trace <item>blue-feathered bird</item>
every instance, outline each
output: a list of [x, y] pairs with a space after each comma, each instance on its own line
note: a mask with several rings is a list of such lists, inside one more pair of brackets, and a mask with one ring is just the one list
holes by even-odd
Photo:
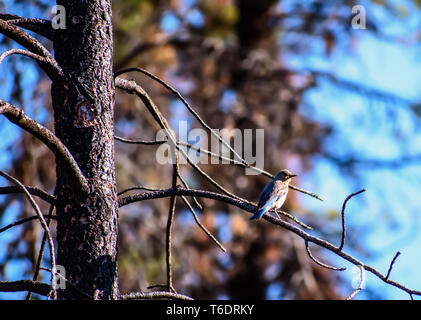
[[284, 202], [285, 202], [288, 191], [288, 186], [291, 180], [291, 178], [297, 176], [285, 169], [280, 171], [270, 183], [266, 185], [263, 191], [260, 196], [256, 212], [249, 220], [257, 219], [261, 218], [264, 214], [272, 209], [280, 209]]

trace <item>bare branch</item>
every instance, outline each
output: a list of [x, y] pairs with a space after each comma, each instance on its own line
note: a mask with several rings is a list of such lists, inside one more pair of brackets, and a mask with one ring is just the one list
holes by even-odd
[[142, 101], [155, 120], [166, 133], [167, 137], [172, 148], [174, 147], [178, 150], [191, 166], [211, 184], [219, 190], [228, 195], [232, 197], [237, 198], [243, 201], [247, 202], [247, 200], [241, 198], [233, 194], [227, 190], [213, 179], [195, 164], [186, 153], [177, 143], [177, 139], [171, 131], [166, 120], [162, 115], [157, 107], [143, 88], [138, 85], [133, 81], [128, 81], [124, 79], [120, 78], [115, 78], [115, 86], [131, 94], [136, 94]]
[[0, 64], [2, 63], [5, 58], [11, 55], [15, 54], [24, 55], [36, 60], [41, 63], [48, 63], [48, 61], [46, 58], [39, 55], [23, 49], [11, 49], [5, 52], [0, 55]]
[[[118, 141], [130, 144], [137, 144], [150, 145], [154, 145], [166, 143], [168, 142], [168, 139], [164, 140], [147, 141], [143, 140], [132, 140], [126, 139], [116, 136], [115, 135], [115, 140], [119, 140]], [[186, 182], [182, 177], [180, 174], [178, 177], [181, 181], [183, 185], [187, 188], [189, 188], [188, 184]], [[193, 197], [193, 199], [198, 208], [202, 210], [203, 209], [202, 205], [198, 202], [196, 198]]]
[[[180, 173], [178, 177], [179, 178], [183, 185], [186, 189], [190, 189], [189, 185], [187, 183], [181, 175]], [[203, 206], [202, 205], [198, 200], [196, 197], [192, 197], [193, 200], [196, 205], [199, 209], [199, 210], [203, 210]]]
[[0, 32], [6, 36], [12, 39], [27, 49], [31, 52], [42, 57], [46, 58], [46, 63], [40, 63], [40, 65], [50, 78], [53, 79], [62, 78], [63, 74], [61, 69], [58, 65], [56, 61], [48, 50], [38, 41], [33, 37], [18, 27], [4, 20], [0, 20]]
[[[386, 276], [376, 269], [363, 263], [357, 259], [341, 250], [333, 244], [325, 240], [309, 234], [303, 230], [286, 221], [282, 220], [267, 214], [261, 218], [272, 224], [288, 230], [298, 235], [305, 241], [313, 243], [330, 251], [346, 260], [356, 266], [361, 266], [367, 271], [373, 274], [384, 282], [400, 289], [411, 295], [421, 295], [421, 291], [411, 289], [395, 281], [386, 278]], [[216, 200], [233, 205], [253, 214], [255, 214], [256, 206], [250, 204], [229, 196], [222, 194], [201, 190], [185, 189], [180, 187], [151, 192], [147, 192], [119, 198], [118, 202], [120, 207], [139, 201], [169, 197], [173, 195], [182, 196], [191, 196], [202, 197]]]
[[[126, 91], [131, 94], [135, 94], [140, 98], [154, 118], [163, 129], [169, 128], [164, 117], [160, 113], [156, 106], [145, 91], [134, 81], [130, 81], [120, 78], [115, 78], [115, 83], [116, 87]], [[174, 136], [171, 133], [168, 137], [177, 149], [186, 159], [189, 164], [211, 184], [221, 191], [230, 196], [240, 198], [233, 194], [220, 185], [196, 165], [190, 158], [183, 149], [179, 147], [179, 144], [184, 145], [189, 145], [183, 142], [178, 142]], [[270, 178], [273, 179], [273, 175], [261, 169], [240, 161], [223, 157], [231, 163], [239, 165], [257, 171]], [[289, 184], [289, 188], [306, 194], [323, 201], [323, 199], [314, 193], [301, 189]], [[219, 158], [221, 157], [207, 150], [206, 149], [205, 153], [211, 156], [215, 156]], [[127, 69], [115, 74], [116, 77], [123, 72], [125, 72], [130, 69]], [[129, 68], [135, 71], [140, 71], [136, 68]], [[244, 201], [248, 201], [247, 200], [239, 198]], [[201, 153], [203, 149], [199, 149]], [[172, 90], [176, 90], [171, 87]], [[224, 142], [226, 141], [221, 138]], [[184, 100], [184, 98], [180, 97]]]
[[117, 193], [118, 196], [120, 196], [125, 193], [135, 190], [139, 190], [154, 191], [162, 191], [166, 189], [158, 188], [150, 188], [142, 186], [135, 186], [123, 190]]
[[[41, 268], [42, 261], [44, 257], [45, 248], [48, 238], [48, 236], [46, 232], [44, 232], [42, 240], [35, 267], [35, 271], [33, 277], [33, 281], [37, 281]], [[55, 208], [55, 204], [51, 204], [49, 210], [49, 215], [52, 217]], [[26, 299], [26, 300], [30, 300], [32, 296], [32, 292], [28, 292]], [[49, 228], [51, 221], [51, 219], [53, 218], [48, 217], [50, 218], [47, 218], [47, 224]], [[57, 194], [57, 188], [55, 188], [54, 195], [55, 197]]]
[[30, 51], [36, 54], [40, 55], [44, 57], [52, 57], [50, 52], [38, 41], [30, 35], [21, 29], [14, 25], [4, 20], [0, 19], [0, 32], [6, 36], [14, 40], [21, 45], [26, 48]]
[[192, 214], [197, 224], [216, 244], [223, 252], [227, 252], [227, 251], [223, 245], [204, 227], [200, 222], [198, 218], [196, 213], [190, 204], [184, 196], [181, 196], [181, 197], [184, 202], [188, 207]]
[[320, 266], [321, 266], [328, 269], [338, 271], [343, 271], [347, 269], [345, 268], [341, 268], [330, 266], [319, 261], [313, 256], [310, 250], [309, 245], [307, 240], [306, 239], [305, 244], [306, 250], [309, 256], [314, 262]]
[[52, 238], [50, 232], [49, 228], [39, 207], [33, 198], [25, 187], [20, 181], [6, 173], [0, 170], [0, 175], [12, 182], [16, 184], [20, 187], [27, 197], [31, 205], [35, 211], [40, 221], [41, 225], [46, 233], [50, 249], [51, 265], [53, 270], [51, 280], [51, 291], [53, 299], [56, 299], [55, 278], [56, 264], [54, 246]]
[[[68, 284], [72, 286], [75, 290], [81, 293], [87, 297], [91, 299], [95, 298], [93, 297], [89, 294], [85, 292], [85, 291], [81, 289], [72, 282], [65, 277], [61, 274], [58, 272], [56, 272], [56, 276], [57, 275], [62, 279]], [[42, 270], [47, 271], [51, 273], [52, 271], [51, 269], [43, 267], [40, 267], [39, 270]], [[29, 300], [28, 298], [27, 300]]]
[[396, 260], [401, 253], [399, 250], [395, 255], [393, 259], [392, 260], [387, 273], [386, 278], [387, 279], [389, 279], [390, 274], [393, 268], [393, 266]]
[[87, 180], [80, 169], [77, 163], [65, 145], [48, 129], [26, 115], [23, 110], [12, 105], [1, 99], [0, 100], [0, 113], [6, 116], [11, 121], [40, 140], [52, 151], [59, 161], [59, 163], [67, 168], [72, 173], [75, 180], [79, 185], [82, 191], [89, 193], [89, 185]]
[[152, 141], [138, 140], [133, 140], [125, 139], [121, 137], [117, 136], [114, 136], [114, 139], [118, 141], [130, 144], [138, 144], [149, 145], [153, 145], [162, 144], [168, 142], [168, 140], [156, 140]]
[[[167, 275], [167, 290], [171, 292], [176, 292], [172, 285], [172, 279], [171, 250], [171, 246], [172, 226], [174, 218], [175, 212], [176, 199], [176, 195], [172, 195], [170, 200], [169, 213], [167, 222], [166, 233], [166, 253]], [[176, 162], [173, 166], [173, 170], [172, 187], [175, 188], [177, 184], [179, 171], [178, 162], [178, 158], [175, 152]]]
[[55, 30], [52, 28], [51, 21], [45, 19], [35, 18], [25, 18], [17, 15], [9, 14], [0, 14], [0, 19], [7, 21], [11, 24], [21, 27], [34, 32], [52, 41], [54, 37]]
[[[34, 216], [32, 216], [21, 219], [14, 222], [4, 227], [0, 228], [0, 233], [1, 233], [11, 228], [25, 223], [30, 221], [38, 219], [38, 216], [36, 215]], [[57, 217], [50, 215], [44, 215], [44, 218], [49, 218], [53, 219]]]
[[194, 299], [188, 296], [176, 293], [163, 291], [157, 291], [153, 292], [149, 292], [145, 293], [141, 292], [136, 292], [128, 294], [121, 295], [120, 298], [122, 300], [126, 300], [145, 299], [157, 299], [166, 298], [170, 299], [187, 300], [194, 300]]
[[229, 144], [208, 125], [204, 121], [199, 115], [189, 104], [179, 92], [171, 86], [161, 79], [146, 70], [136, 67], [125, 69], [119, 71], [115, 73], [115, 77], [116, 77], [124, 73], [132, 72], [134, 71], [139, 72], [151, 78], [156, 81], [167, 89], [171, 91], [186, 107], [193, 116], [198, 120], [201, 125], [205, 128], [214, 136], [226, 147], [246, 166], [250, 166]]
[[346, 232], [345, 215], [345, 211], [347, 203], [351, 198], [361, 193], [366, 191], [366, 189], [363, 189], [359, 191], [351, 194], [346, 198], [343, 204], [341, 212], [342, 222], [342, 234], [341, 243], [339, 247], [339, 250], [342, 250], [345, 243]]
[[[53, 204], [56, 202], [56, 198], [53, 196], [42, 190], [36, 187], [26, 186], [25, 187], [29, 192], [32, 195], [34, 195], [51, 204]], [[8, 194], [23, 193], [22, 189], [16, 186], [8, 186], [6, 187], [0, 187], [0, 194]]]
[[313, 228], [309, 226], [302, 222], [292, 215], [287, 212], [279, 210], [275, 210], [275, 213], [284, 215], [285, 216], [301, 226], [309, 230], [312, 230]]
[[12, 281], [0, 282], [0, 292], [12, 292], [27, 291], [39, 294], [44, 296], [48, 296], [50, 292], [51, 288], [49, 284], [44, 283], [30, 280], [21, 280], [17, 281]]

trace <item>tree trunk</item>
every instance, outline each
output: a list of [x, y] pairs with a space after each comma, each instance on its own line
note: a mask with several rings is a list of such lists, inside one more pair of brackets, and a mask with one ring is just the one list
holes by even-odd
[[88, 194], [77, 187], [69, 172], [64, 171], [63, 167], [57, 162], [57, 257], [58, 265], [64, 266], [67, 280], [66, 289], [58, 292], [60, 299], [80, 299], [92, 297], [99, 299], [114, 299], [118, 296], [117, 275], [117, 210], [114, 153], [114, 128], [113, 124], [114, 90], [112, 63], [113, 47], [111, 9], [111, 0], [74, 0], [60, 1], [56, 3], [65, 7], [66, 21], [66, 29], [56, 29], [54, 41], [55, 58], [69, 80], [65, 83], [54, 83], [52, 87], [52, 97], [54, 112], [56, 134], [72, 153], [84, 175], [89, 181], [90, 189]]

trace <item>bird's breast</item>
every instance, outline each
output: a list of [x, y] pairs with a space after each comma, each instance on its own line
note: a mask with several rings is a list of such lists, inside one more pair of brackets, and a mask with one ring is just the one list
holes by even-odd
[[276, 200], [275, 205], [275, 207], [278, 209], [282, 208], [281, 207], [284, 203], [286, 199], [286, 195], [284, 195], [280, 197]]

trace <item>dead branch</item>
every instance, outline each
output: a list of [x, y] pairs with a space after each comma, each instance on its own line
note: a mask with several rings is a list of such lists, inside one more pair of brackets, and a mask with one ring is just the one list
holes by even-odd
[[82, 191], [89, 192], [89, 185], [87, 180], [81, 171], [77, 163], [65, 145], [58, 139], [56, 135], [36, 121], [28, 117], [23, 110], [12, 105], [1, 99], [0, 100], [0, 113], [6, 116], [9, 120], [40, 140], [52, 151], [59, 161], [59, 163], [66, 167], [72, 174]]

